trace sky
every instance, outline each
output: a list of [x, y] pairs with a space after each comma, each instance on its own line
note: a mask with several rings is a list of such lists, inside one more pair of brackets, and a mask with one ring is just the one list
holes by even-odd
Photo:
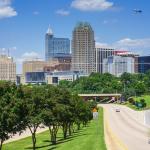
[[[63, 37], [72, 38], [72, 31], [76, 24], [81, 21], [85, 21], [90, 23], [95, 33], [96, 44], [100, 46], [116, 48], [117, 49], [129, 50], [140, 54], [141, 55], [150, 55], [150, 10], [149, 8], [150, 4], [150, 0], [0, 0], [0, 53], [4, 53], [8, 49], [10, 49], [10, 55], [14, 57], [17, 64], [17, 72], [21, 74], [21, 64], [24, 59], [29, 58], [44, 58], [45, 48], [45, 34], [49, 26], [52, 28], [53, 32], [56, 37]], [[141, 13], [136, 13], [132, 10], [137, 9], [144, 11]]]

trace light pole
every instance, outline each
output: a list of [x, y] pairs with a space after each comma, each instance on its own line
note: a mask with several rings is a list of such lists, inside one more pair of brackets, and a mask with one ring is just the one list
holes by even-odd
[[126, 90], [126, 86], [124, 81], [124, 94]]

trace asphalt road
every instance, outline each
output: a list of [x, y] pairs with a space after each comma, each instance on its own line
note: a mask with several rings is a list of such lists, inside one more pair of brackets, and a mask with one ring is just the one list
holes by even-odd
[[[148, 142], [150, 138], [150, 129], [145, 123], [145, 112], [138, 112], [131, 109], [125, 106], [109, 104], [105, 104], [107, 105], [101, 105], [104, 109], [104, 114], [105, 134], [105, 138], [108, 150], [150, 150], [150, 145]], [[120, 112], [116, 112], [116, 108], [120, 108]]]

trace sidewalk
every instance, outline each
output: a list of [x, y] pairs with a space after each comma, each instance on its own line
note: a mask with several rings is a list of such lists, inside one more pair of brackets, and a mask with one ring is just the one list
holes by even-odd
[[[25, 138], [31, 136], [31, 133], [29, 129], [25, 130], [23, 133], [22, 132], [20, 136], [19, 133], [16, 134], [11, 138], [5, 141], [4, 144], [15, 141]], [[41, 133], [49, 129], [46, 127], [44, 128], [38, 128], [36, 133]]]

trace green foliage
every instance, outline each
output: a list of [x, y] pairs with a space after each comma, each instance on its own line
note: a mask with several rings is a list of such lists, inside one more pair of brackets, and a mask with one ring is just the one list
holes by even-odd
[[127, 99], [135, 95], [135, 89], [133, 88], [127, 88], [122, 94], [122, 96], [126, 99], [124, 100], [129, 100]]
[[15, 84], [14, 83], [6, 82], [0, 82], [0, 150], [2, 149], [2, 146], [3, 142], [11, 137], [11, 134], [15, 134], [17, 132], [22, 130], [23, 128], [20, 115], [21, 109], [20, 101], [22, 101], [19, 98], [15, 97], [15, 91], [17, 88]]
[[67, 88], [63, 88], [49, 85], [37, 85], [17, 86], [13, 83], [9, 82], [0, 82], [0, 112], [0, 134], [1, 148], [4, 141], [10, 138], [11, 135], [21, 131], [27, 128], [30, 130], [32, 139], [33, 149], [34, 150], [36, 149], [36, 144], [37, 142], [36, 137], [36, 133], [38, 128], [44, 125], [48, 127], [50, 135], [50, 140], [52, 144], [56, 144], [57, 140], [57, 133], [60, 127], [63, 129], [63, 133], [64, 139], [73, 134], [75, 130], [74, 128], [77, 124], [79, 130], [81, 125], [86, 126], [87, 124], [92, 118], [91, 104], [82, 100], [79, 96], [70, 92]]
[[61, 81], [59, 86], [62, 88], [66, 88], [67, 89], [73, 93], [80, 94], [93, 93], [91, 94], [98, 93], [98, 94], [105, 93], [122, 93], [125, 100], [132, 96], [139, 96], [150, 92], [150, 71], [149, 71], [145, 74], [135, 74], [125, 73], [120, 76], [122, 77], [116, 77], [108, 73], [103, 74], [97, 73], [93, 73], [88, 77], [82, 77], [78, 79], [73, 82], [63, 81]]
[[[63, 136], [61, 128], [59, 128], [57, 141], [58, 139], [58, 143], [57, 145], [47, 144], [47, 139], [49, 139], [49, 131], [44, 132], [39, 134], [37, 134], [37, 144], [38, 150], [50, 150], [54, 149], [59, 150], [106, 150], [106, 147], [104, 137], [104, 132], [103, 115], [103, 111], [101, 107], [99, 110], [99, 115], [98, 120], [92, 120], [89, 125], [85, 128], [82, 128], [80, 131], [76, 132], [69, 138], [65, 140], [63, 140]], [[28, 137], [17, 141], [5, 144], [3, 148], [5, 149], [3, 150], [24, 150], [31, 149], [31, 142], [30, 137]]]
[[[118, 92], [122, 89], [121, 88], [122, 85], [117, 81], [119, 81], [118, 78], [117, 78], [110, 74], [106, 73], [106, 74], [93, 73], [88, 77], [82, 77], [79, 79], [71, 83], [71, 85], [69, 85], [70, 88], [73, 93], [116, 93], [117, 90]], [[64, 85], [65, 88], [68, 85]]]

